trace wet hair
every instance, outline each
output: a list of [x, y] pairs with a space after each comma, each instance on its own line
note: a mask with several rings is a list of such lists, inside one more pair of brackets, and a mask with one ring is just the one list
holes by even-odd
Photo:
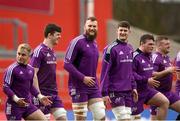
[[96, 17], [92, 16], [90, 18], [89, 16], [86, 20], [86, 21], [89, 20], [93, 21], [97, 21]]
[[19, 45], [18, 48], [19, 49], [26, 49], [29, 55], [31, 54], [31, 49], [30, 45], [26, 43], [23, 43]]
[[127, 21], [120, 21], [118, 24], [118, 29], [120, 27], [124, 27], [130, 29], [130, 23]]
[[155, 41], [153, 35], [149, 34], [145, 34], [141, 36], [140, 39], [140, 45], [143, 44], [144, 44], [148, 41], [146, 40], [151, 40]]
[[161, 36], [163, 35], [156, 37], [155, 43], [156, 43], [157, 46], [162, 40], [169, 40], [169, 38], [165, 36]]
[[62, 31], [61, 27], [60, 27], [55, 24], [49, 24], [47, 25], [46, 26], [44, 32], [44, 36], [46, 39], [49, 33], [51, 34], [54, 34], [56, 32], [62, 32]]

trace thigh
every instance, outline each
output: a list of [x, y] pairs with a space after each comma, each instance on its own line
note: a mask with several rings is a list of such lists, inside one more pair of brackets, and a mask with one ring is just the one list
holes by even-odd
[[164, 94], [168, 99], [170, 103], [170, 106], [174, 104], [176, 102], [180, 100], [180, 98], [176, 93], [172, 92], [168, 92]]
[[158, 107], [163, 104], [165, 104], [163, 103], [169, 100], [161, 93], [159, 92], [157, 93], [151, 98], [149, 98], [149, 100], [147, 102], [148, 105], [153, 105]]
[[36, 110], [30, 114], [26, 117], [23, 119], [28, 120], [47, 120], [46, 117], [41, 110], [38, 109]]
[[30, 103], [28, 107], [26, 107], [25, 112], [23, 114], [23, 118], [26, 118], [38, 110], [38, 108], [31, 103]]
[[[147, 102], [150, 101], [156, 94], [160, 93], [158, 91], [153, 88], [148, 88], [146, 91], [146, 93], [145, 104], [149, 103]], [[161, 92], [161, 94], [162, 94], [162, 93]]]
[[34, 105], [44, 113], [45, 115], [50, 113], [50, 106], [45, 106], [41, 103], [40, 102], [38, 98], [34, 97], [32, 99], [33, 106]]
[[97, 102], [99, 102], [103, 101], [102, 96], [99, 90], [95, 90], [97, 91], [94, 91], [90, 93], [88, 93], [88, 105], [91, 105]]

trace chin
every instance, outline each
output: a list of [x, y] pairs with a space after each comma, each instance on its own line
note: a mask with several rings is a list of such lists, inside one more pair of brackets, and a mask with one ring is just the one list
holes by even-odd
[[123, 37], [119, 39], [126, 41], [124, 40], [128, 39]]

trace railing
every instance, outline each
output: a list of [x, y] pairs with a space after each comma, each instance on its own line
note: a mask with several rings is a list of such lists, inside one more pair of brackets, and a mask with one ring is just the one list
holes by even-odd
[[27, 25], [26, 23], [18, 19], [4, 18], [0, 18], [0, 24], [9, 24], [9, 23], [13, 25], [13, 33], [12, 31], [13, 35], [13, 49], [16, 50], [18, 45], [18, 27], [19, 25], [22, 29], [23, 33], [23, 42], [27, 43], [28, 42]]

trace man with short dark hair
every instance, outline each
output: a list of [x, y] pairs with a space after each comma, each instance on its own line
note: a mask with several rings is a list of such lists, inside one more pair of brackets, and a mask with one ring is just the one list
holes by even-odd
[[161, 93], [154, 89], [156, 86], [156, 88], [160, 86], [160, 82], [154, 79], [152, 74], [154, 69], [153, 67], [152, 56], [152, 52], [154, 48], [155, 43], [153, 42], [155, 41], [153, 36], [149, 34], [145, 34], [141, 36], [140, 41], [140, 46], [133, 54], [133, 72], [134, 78], [137, 84], [137, 88], [139, 100], [135, 103], [133, 105], [133, 111], [132, 115], [136, 118], [134, 119], [139, 119], [140, 117], [140, 113], [142, 113], [144, 109], [143, 106], [143, 104], [154, 105], [158, 107], [157, 120], [165, 120], [166, 117], [169, 104], [169, 102], [167, 98]]
[[53, 114], [54, 118], [57, 120], [66, 120], [66, 111], [63, 106], [62, 102], [59, 96], [58, 97], [58, 92], [56, 80], [56, 66], [57, 62], [56, 55], [53, 49], [53, 47], [57, 45], [61, 37], [61, 28], [58, 26], [54, 24], [49, 24], [45, 27], [44, 34], [44, 41], [38, 46], [37, 46], [32, 54], [31, 60], [30, 63], [35, 69], [36, 78], [35, 76], [36, 83], [34, 84], [37, 89], [43, 94], [49, 96], [51, 96], [50, 100], [52, 101], [52, 104], [48, 106], [45, 107], [43, 106], [34, 98], [34, 104], [38, 106], [46, 115], [50, 119], [49, 113]]
[[138, 100], [138, 95], [136, 90], [136, 86], [135, 82], [133, 78], [132, 64], [133, 60], [133, 50], [132, 46], [128, 43], [128, 37], [130, 33], [130, 26], [129, 22], [125, 21], [121, 21], [118, 25], [117, 30], [117, 39], [110, 44], [106, 47], [105, 46], [103, 57], [101, 75], [101, 89], [105, 104], [109, 103], [110, 102], [112, 109], [113, 112], [115, 116], [117, 121], [124, 120], [131, 120], [131, 116], [132, 110], [131, 112], [132, 100], [132, 94], [134, 98], [134, 102]]

